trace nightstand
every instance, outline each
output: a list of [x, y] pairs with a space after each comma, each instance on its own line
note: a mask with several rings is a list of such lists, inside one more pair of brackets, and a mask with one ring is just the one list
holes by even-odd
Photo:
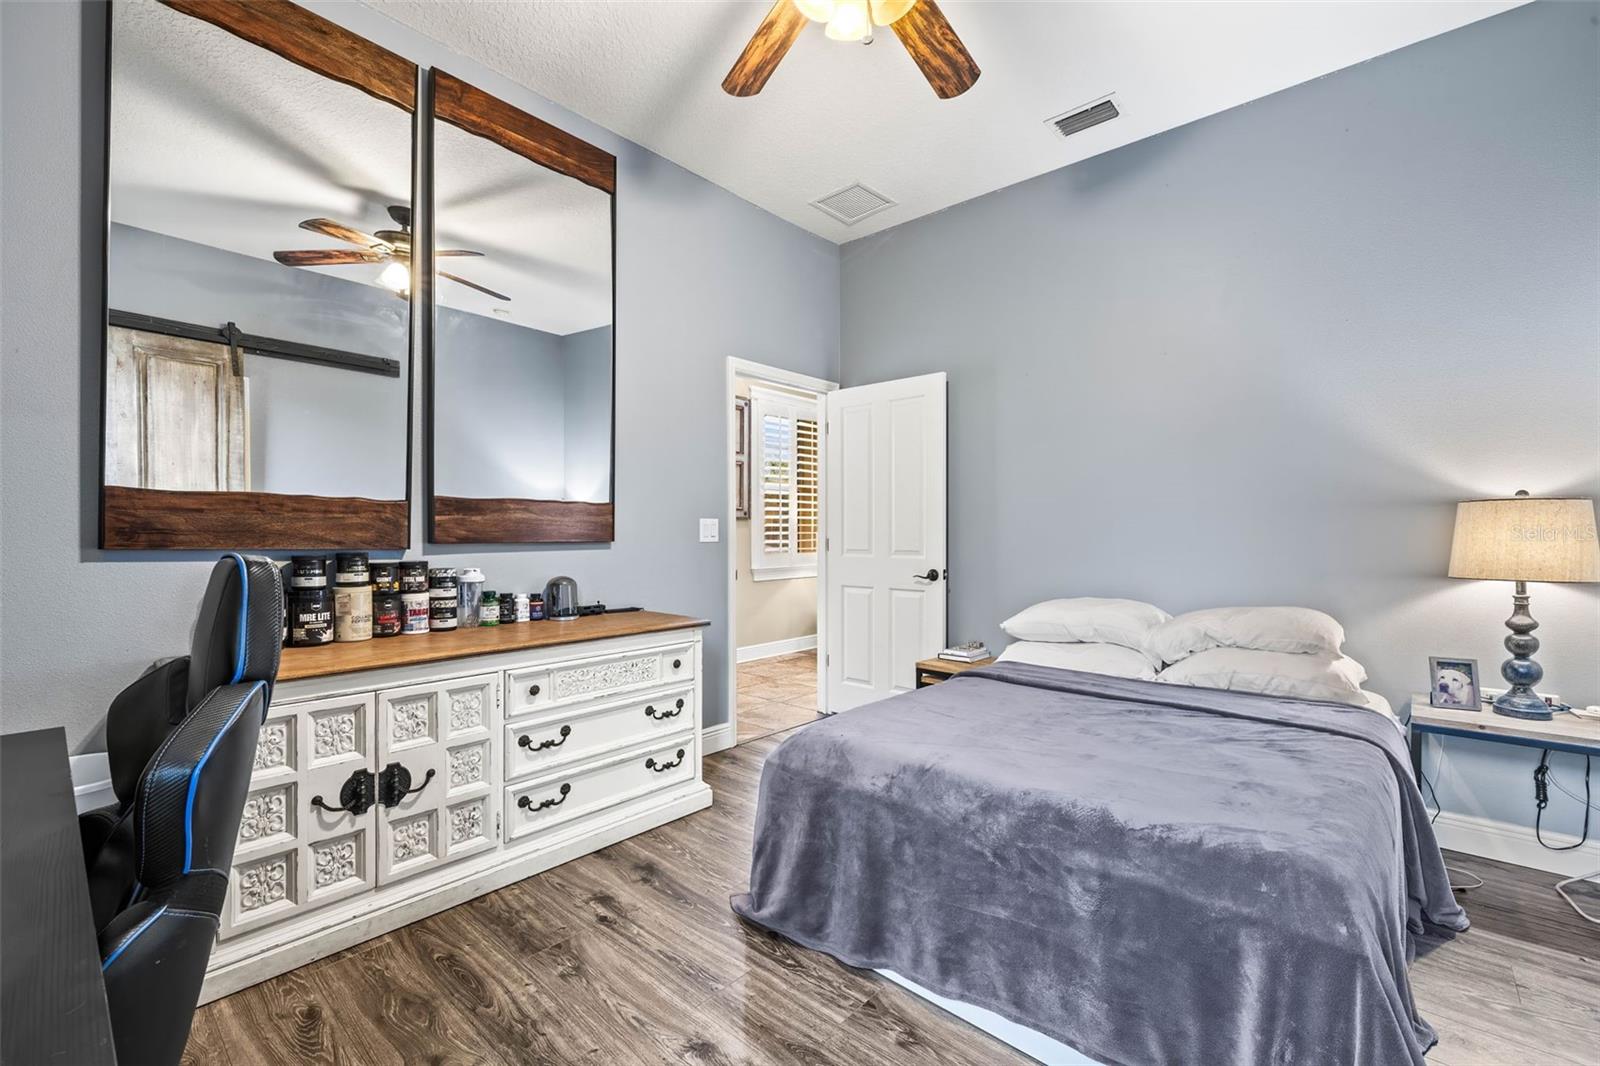
[[916, 662], [915, 668], [916, 674], [916, 688], [922, 688], [945, 681], [959, 673], [993, 664], [996, 660], [992, 657], [969, 663], [946, 660], [935, 657]]
[[1422, 736], [1426, 734], [1461, 737], [1491, 742], [1595, 756], [1600, 756], [1600, 720], [1587, 719], [1568, 713], [1559, 713], [1549, 720], [1522, 719], [1496, 714], [1486, 706], [1479, 711], [1430, 706], [1427, 695], [1413, 694], [1410, 706], [1410, 746], [1412, 766], [1419, 783], [1421, 778]]
[[[1600, 721], [1560, 712], [1547, 721], [1515, 718], [1494, 713], [1487, 705], [1480, 711], [1430, 706], [1427, 695], [1415, 694], [1411, 697], [1409, 734], [1412, 769], [1419, 786], [1422, 780], [1423, 737], [1428, 734], [1457, 737], [1510, 745], [1600, 757]], [[1590, 874], [1559, 881], [1554, 888], [1580, 916], [1600, 925], [1600, 919], [1585, 912], [1566, 890], [1566, 886], [1600, 877], [1600, 870]]]

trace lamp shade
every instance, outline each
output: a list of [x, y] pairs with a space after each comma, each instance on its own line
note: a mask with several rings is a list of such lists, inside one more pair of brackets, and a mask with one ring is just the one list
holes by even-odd
[[1520, 496], [1460, 502], [1457, 509], [1448, 575], [1455, 578], [1548, 582], [1600, 582], [1600, 541], [1597, 537], [1594, 501], [1586, 498], [1547, 498]]

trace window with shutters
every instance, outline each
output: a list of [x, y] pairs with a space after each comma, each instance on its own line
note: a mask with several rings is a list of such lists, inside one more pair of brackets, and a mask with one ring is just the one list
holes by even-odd
[[752, 387], [751, 395], [754, 430], [751, 572], [754, 580], [816, 576], [816, 561], [819, 542], [819, 413], [815, 400]]

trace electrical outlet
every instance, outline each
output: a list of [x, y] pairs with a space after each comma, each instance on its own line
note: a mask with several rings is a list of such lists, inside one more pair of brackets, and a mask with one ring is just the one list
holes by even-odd
[[699, 523], [699, 541], [703, 543], [711, 543], [719, 541], [719, 520], [715, 518], [700, 518]]

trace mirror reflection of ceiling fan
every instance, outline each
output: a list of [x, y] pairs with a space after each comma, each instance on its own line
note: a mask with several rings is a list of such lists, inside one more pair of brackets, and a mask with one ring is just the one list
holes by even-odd
[[[410, 289], [412, 241], [410, 207], [389, 205], [388, 214], [400, 228], [396, 230], [385, 229], [369, 234], [326, 218], [307, 219], [299, 223], [300, 228], [360, 246], [355, 249], [319, 249], [274, 251], [274, 258], [281, 264], [298, 267], [334, 266], [373, 263], [388, 263], [377, 279], [380, 284], [401, 296], [407, 295]], [[438, 275], [502, 301], [509, 301], [510, 297], [451, 273], [440, 270]], [[438, 249], [435, 257], [482, 257], [482, 252], [462, 249]]]
[[758, 94], [809, 21], [825, 23], [828, 39], [871, 44], [873, 25], [891, 27], [938, 96], [946, 100], [961, 95], [975, 84], [982, 73], [934, 0], [777, 0], [723, 81], [722, 88], [732, 96], [752, 96]]

